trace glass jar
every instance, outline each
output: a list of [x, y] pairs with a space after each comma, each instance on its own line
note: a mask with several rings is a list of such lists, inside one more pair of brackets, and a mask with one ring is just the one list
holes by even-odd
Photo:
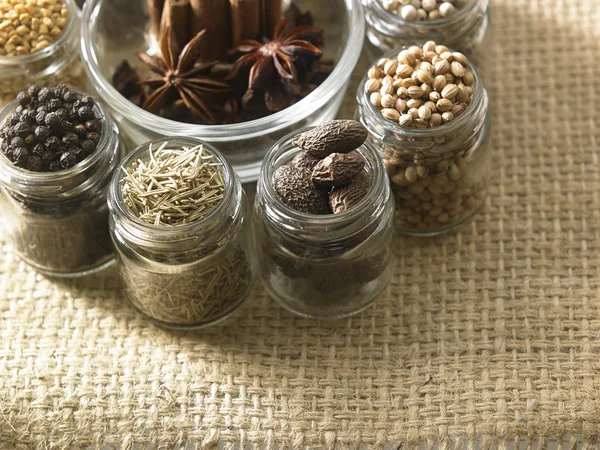
[[[106, 198], [110, 179], [119, 162], [121, 154], [118, 128], [106, 113], [103, 107], [96, 102], [94, 110], [103, 123], [100, 140], [94, 153], [74, 167], [56, 172], [34, 172], [18, 168], [0, 151], [0, 209], [4, 223], [4, 232], [19, 256], [36, 270], [49, 276], [64, 277], [84, 276], [98, 271], [114, 262], [113, 248], [109, 234]], [[19, 103], [14, 100], [0, 112], [0, 127], [12, 115]]]
[[[487, 193], [489, 172], [490, 149], [487, 142], [490, 126], [487, 92], [475, 67], [469, 63], [467, 68], [474, 74], [473, 95], [471, 102], [462, 114], [452, 121], [435, 128], [422, 129], [405, 127], [384, 118], [380, 111], [371, 103], [364, 87], [368, 77], [362, 80], [357, 93], [357, 117], [369, 131], [369, 140], [379, 149], [385, 164], [396, 203], [396, 221], [400, 231], [407, 234], [420, 235], [436, 235], [452, 230], [469, 220], [483, 204]], [[395, 58], [398, 51], [393, 51], [384, 57]]]
[[310, 94], [291, 106], [269, 116], [247, 122], [225, 125], [197, 125], [178, 122], [160, 117], [136, 106], [120, 94], [110, 82], [115, 68], [124, 58], [132, 62], [139, 61], [136, 52], [146, 52], [153, 44], [148, 32], [148, 20], [147, 0], [114, 0], [110, 2], [99, 0], [87, 0], [83, 12], [81, 45], [85, 68], [95, 88], [109, 107], [128, 143], [134, 147], [150, 140], [168, 136], [193, 136], [218, 146], [229, 161], [244, 184], [257, 181], [264, 154], [281, 138], [294, 130], [335, 118], [344, 98], [351, 76], [362, 50], [364, 38], [364, 15], [360, 0], [299, 0], [294, 3], [302, 10], [311, 11], [317, 25], [324, 28], [324, 58], [335, 63], [334, 71]]
[[293, 143], [297, 138], [307, 128], [286, 136], [273, 147], [267, 155], [262, 166], [255, 203], [254, 219], [255, 237], [260, 274], [267, 292], [286, 309], [305, 317], [327, 319], [341, 318], [355, 314], [370, 306], [382, 293], [391, 281], [395, 270], [396, 260], [392, 250], [394, 206], [382, 161], [374, 147], [368, 142], [357, 150], [365, 160], [365, 170], [372, 182], [369, 192], [359, 204], [343, 213], [326, 215], [311, 215], [299, 212], [289, 207], [279, 198], [272, 183], [274, 172], [300, 151]]
[[465, 54], [471, 59], [480, 65], [485, 49], [490, 23], [489, 0], [471, 0], [455, 14], [450, 17], [427, 21], [407, 21], [400, 16], [385, 9], [380, 0], [363, 0], [367, 25], [367, 50], [371, 59], [376, 59], [393, 49], [410, 45], [419, 45], [431, 40], [455, 49]]
[[173, 150], [194, 147], [201, 144], [223, 165], [225, 189], [222, 200], [206, 217], [188, 224], [173, 226], [155, 226], [142, 221], [133, 215], [123, 200], [122, 185], [123, 170], [118, 170], [112, 180], [109, 194], [110, 224], [111, 233], [117, 252], [124, 292], [131, 303], [136, 309], [159, 325], [172, 328], [198, 328], [213, 324], [227, 317], [244, 302], [252, 290], [253, 268], [251, 261], [251, 239], [248, 217], [248, 204], [239, 179], [221, 153], [211, 146], [193, 138], [173, 137], [147, 143], [137, 148], [123, 160], [121, 168], [129, 168], [134, 160], [149, 161], [149, 148], [157, 149], [165, 142], [169, 142], [168, 149]]
[[74, 0], [63, 0], [68, 8], [68, 19], [65, 27], [57, 40], [44, 49], [31, 54], [19, 56], [0, 56], [0, 108], [5, 106], [15, 98], [17, 94], [31, 84], [36, 84], [41, 87], [64, 84], [71, 88], [75, 88], [88, 91], [87, 80], [81, 62], [79, 50], [80, 22], [80, 12]]

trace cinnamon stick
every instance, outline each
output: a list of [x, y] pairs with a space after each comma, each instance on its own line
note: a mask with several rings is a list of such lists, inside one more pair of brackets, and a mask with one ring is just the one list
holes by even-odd
[[280, 19], [282, 15], [282, 0], [261, 0], [261, 35], [269, 38], [269, 39], [273, 38], [274, 31], [277, 23]]
[[163, 9], [165, 0], [147, 0], [148, 9], [150, 20], [150, 30], [153, 35], [158, 38], [160, 31], [160, 27]]
[[256, 39], [260, 37], [260, 26], [261, 6], [259, 0], [230, 0], [231, 12], [232, 45], [234, 46], [240, 41], [244, 39]]
[[190, 7], [189, 0], [165, 0], [161, 23], [161, 35], [167, 28], [171, 28], [174, 32], [177, 44], [178, 44], [179, 48], [182, 48], [188, 43], [191, 38], [189, 30], [189, 21]]
[[231, 46], [230, 39], [230, 8], [228, 0], [190, 0], [190, 37], [193, 37], [202, 30], [206, 30], [206, 37], [203, 41], [203, 45], [200, 52], [202, 62], [209, 62], [217, 60], [222, 60], [227, 58], [227, 52]]

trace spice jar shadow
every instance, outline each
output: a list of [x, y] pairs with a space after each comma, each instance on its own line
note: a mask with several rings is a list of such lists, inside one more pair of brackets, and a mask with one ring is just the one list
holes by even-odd
[[254, 224], [254, 233], [260, 272], [266, 292], [286, 309], [301, 316], [319, 319], [336, 319], [356, 314], [372, 305], [390, 283], [395, 270], [396, 259], [392, 251], [394, 206], [383, 164], [375, 148], [369, 143], [364, 144], [356, 150], [365, 160], [364, 174], [371, 179], [371, 187], [362, 201], [352, 208], [340, 214], [318, 215], [302, 213], [286, 205], [278, 195], [273, 185], [274, 172], [302, 150], [295, 148], [294, 141], [308, 128], [287, 136], [272, 148], [264, 160], [255, 203]]
[[[118, 129], [106, 113], [103, 107], [96, 103], [93, 109], [102, 124], [101, 136], [94, 153], [73, 167], [55, 172], [33, 172], [15, 166], [4, 154], [0, 154], [0, 203], [8, 239], [14, 246], [16, 253], [27, 263], [43, 274], [56, 277], [71, 277], [87, 275], [98, 271], [114, 262], [113, 248], [108, 229], [108, 212], [106, 197], [110, 180], [120, 161], [121, 153]], [[4, 125], [19, 105], [16, 99], [0, 112], [0, 124]]]
[[169, 226], [147, 223], [136, 216], [125, 201], [123, 188], [124, 170], [116, 172], [111, 183], [109, 198], [111, 236], [117, 250], [123, 287], [126, 296], [135, 308], [158, 325], [169, 328], [190, 329], [208, 326], [227, 318], [246, 300], [252, 289], [254, 268], [251, 259], [252, 250], [247, 201], [239, 179], [223, 156], [213, 147], [193, 138], [173, 137], [150, 142], [139, 147], [129, 154], [122, 164], [123, 169], [131, 171], [135, 161], [150, 162], [150, 148], [154, 151], [167, 142], [165, 149], [178, 154], [200, 145], [223, 169], [223, 195], [221, 200], [206, 216], [188, 223]]

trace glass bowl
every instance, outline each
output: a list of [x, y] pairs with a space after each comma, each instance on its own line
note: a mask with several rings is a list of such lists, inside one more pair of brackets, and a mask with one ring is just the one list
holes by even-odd
[[363, 10], [360, 0], [297, 0], [296, 4], [303, 11], [311, 11], [316, 25], [324, 28], [325, 45], [323, 60], [334, 60], [336, 65], [331, 75], [308, 96], [288, 108], [260, 119], [237, 124], [223, 125], [194, 125], [165, 119], [137, 107], [120, 94], [110, 82], [115, 66], [124, 59], [137, 62], [136, 52], [145, 51], [153, 45], [148, 35], [148, 17], [146, 0], [87, 0], [83, 11], [81, 41], [81, 48], [84, 65], [93, 86], [113, 115], [130, 150], [150, 140], [173, 135], [197, 137], [216, 145], [229, 160], [243, 183], [257, 181], [262, 160], [269, 149], [282, 137], [297, 129], [317, 124], [335, 117], [341, 105], [351, 75], [361, 53], [365, 31]]

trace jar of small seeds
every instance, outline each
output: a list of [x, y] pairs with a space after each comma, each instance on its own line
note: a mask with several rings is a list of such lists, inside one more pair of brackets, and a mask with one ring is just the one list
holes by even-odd
[[356, 314], [373, 304], [389, 285], [395, 272], [396, 260], [393, 251], [394, 221], [394, 204], [382, 162], [375, 147], [364, 140], [367, 135], [363, 127], [364, 135], [355, 125], [346, 127], [342, 121], [331, 121], [316, 128], [301, 130], [285, 137], [272, 148], [263, 162], [254, 209], [254, 228], [260, 274], [267, 292], [286, 309], [300, 316], [321, 319], [338, 319]]
[[422, 44], [430, 40], [441, 42], [467, 55], [481, 65], [487, 43], [490, 23], [489, 0], [364, 0], [367, 25], [367, 49], [370, 56], [374, 59], [393, 49], [414, 44]]
[[388, 53], [371, 67], [362, 82], [357, 93], [358, 115], [369, 132], [369, 140], [378, 147], [384, 160], [396, 202], [396, 217], [399, 230], [405, 233], [420, 235], [436, 235], [450, 230], [469, 220], [481, 206], [486, 196], [488, 184], [490, 151], [487, 142], [490, 126], [487, 93], [475, 68], [462, 53], [456, 52], [434, 42], [428, 42], [423, 47], [415, 46]]
[[110, 179], [118, 166], [121, 154], [118, 129], [101, 105], [88, 95], [64, 87], [42, 88], [31, 86], [0, 112], [0, 207], [4, 224], [3, 231], [19, 256], [36, 270], [49, 276], [70, 277], [86, 275], [97, 271], [115, 261], [109, 232], [106, 199]]
[[134, 307], [157, 324], [165, 327], [183, 329], [204, 327], [224, 319], [243, 303], [252, 290], [253, 270], [251, 262], [251, 240], [247, 201], [239, 179], [221, 153], [211, 146], [193, 138], [175, 137], [147, 143], [137, 148], [127, 156], [111, 182], [108, 202], [111, 213], [110, 223], [111, 233], [117, 251], [124, 293]]
[[36, 84], [42, 87], [64, 84], [70, 87], [86, 90], [89, 88], [79, 55], [80, 12], [74, 0], [0, 0], [0, 107], [4, 106], [14, 98], [16, 94], [31, 84]]

